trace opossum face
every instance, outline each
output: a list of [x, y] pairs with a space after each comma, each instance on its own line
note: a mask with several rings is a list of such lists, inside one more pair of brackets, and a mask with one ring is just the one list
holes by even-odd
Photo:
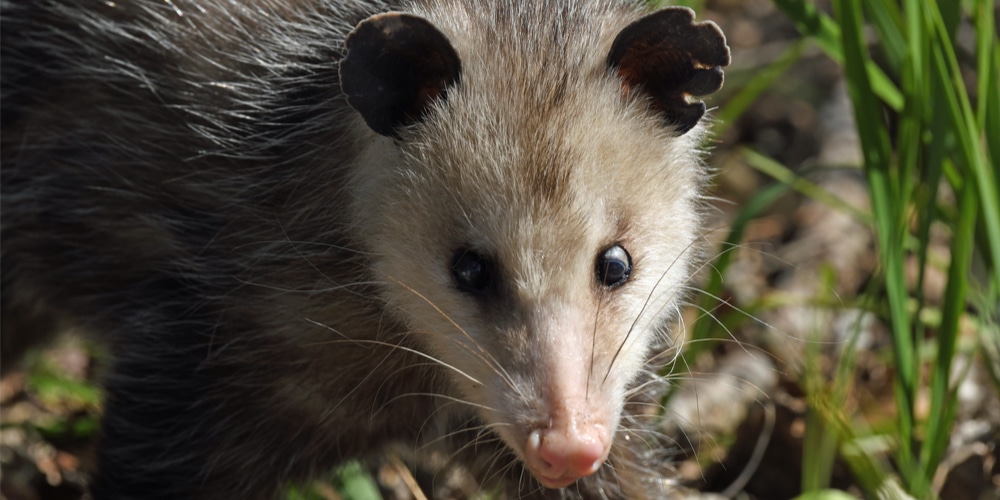
[[[699, 235], [697, 205], [701, 175], [696, 150], [697, 132], [687, 134], [704, 112], [703, 104], [687, 104], [684, 94], [704, 95], [721, 84], [720, 66], [728, 62], [728, 53], [715, 25], [693, 24], [689, 10], [673, 9], [648, 16], [620, 30], [629, 20], [591, 19], [595, 26], [559, 41], [551, 25], [532, 35], [556, 46], [525, 42], [488, 56], [477, 29], [488, 23], [460, 16], [439, 20], [441, 31], [425, 19], [407, 15], [382, 15], [362, 23], [349, 40], [342, 76], [347, 97], [374, 131], [394, 137], [375, 140], [360, 163], [370, 170], [357, 172], [356, 210], [375, 256], [373, 266], [392, 310], [412, 329], [408, 337], [448, 373], [457, 399], [500, 435], [542, 485], [561, 488], [598, 470], [609, 454], [627, 392], [683, 295]], [[655, 51], [665, 23], [712, 43], [705, 53], [688, 53], [684, 68], [695, 87], [674, 81], [674, 93], [654, 95], [644, 90], [663, 75], [677, 80], [679, 71], [648, 66], [671, 60], [637, 52]]]

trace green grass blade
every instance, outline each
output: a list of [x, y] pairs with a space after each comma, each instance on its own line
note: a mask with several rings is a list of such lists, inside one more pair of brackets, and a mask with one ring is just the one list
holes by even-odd
[[[1000, 43], [993, 15], [993, 2], [989, 0], [979, 0], [976, 5], [977, 42], [978, 92], [977, 124], [981, 132], [980, 136], [985, 144], [986, 168], [979, 182], [985, 210], [996, 210], [1000, 203], [996, 201], [1000, 196], [1000, 186], [998, 182], [1000, 158], [1000, 104], [1000, 66], [1000, 50], [996, 50]], [[994, 275], [993, 286], [1000, 290], [1000, 250], [997, 246], [997, 238], [990, 238], [991, 252]], [[987, 226], [996, 224], [995, 217], [993, 222], [986, 221]], [[999, 230], [994, 227], [993, 232]]]
[[998, 184], [996, 165], [991, 165], [986, 156], [986, 147], [984, 143], [989, 141], [978, 132], [976, 117], [972, 109], [960, 68], [943, 18], [934, 1], [927, 0], [925, 10], [935, 28], [932, 60], [936, 77], [946, 82], [944, 95], [947, 100], [949, 114], [959, 145], [957, 153], [968, 169], [978, 189], [981, 202], [980, 212], [985, 226], [988, 247], [986, 253], [992, 265], [992, 280], [1000, 284], [1000, 188]]
[[741, 151], [748, 164], [757, 170], [779, 181], [788, 185], [795, 190], [810, 198], [849, 215], [858, 222], [869, 225], [873, 222], [870, 214], [863, 212], [834, 194], [800, 176], [779, 162], [751, 148], [745, 148]]
[[898, 72], [903, 66], [910, 49], [908, 42], [901, 29], [902, 17], [898, 6], [894, 2], [871, 1], [864, 4], [877, 30], [882, 43], [881, 48], [891, 68]]
[[960, 212], [951, 250], [952, 260], [949, 267], [947, 288], [945, 292], [941, 323], [935, 338], [937, 345], [937, 356], [931, 376], [931, 409], [925, 442], [921, 452], [921, 464], [927, 480], [931, 480], [948, 444], [956, 403], [951, 384], [952, 363], [959, 331], [959, 322], [966, 306], [967, 279], [972, 260], [978, 204], [976, 188], [968, 182], [959, 194]]
[[[822, 365], [823, 328], [819, 326], [805, 347], [806, 351], [801, 382], [806, 394], [808, 406], [806, 414], [802, 466], [802, 492], [818, 491], [829, 488], [837, 453], [842, 438], [837, 421], [843, 419], [842, 410], [845, 406], [849, 377], [835, 378], [832, 384], [827, 382]], [[833, 291], [836, 286], [836, 272], [830, 269], [822, 275], [828, 300], [837, 298]], [[853, 364], [853, 354], [845, 352], [838, 364], [838, 369], [843, 362]], [[856, 346], [857, 334], [857, 329], [848, 342], [848, 348]]]
[[[873, 91], [865, 64], [869, 60], [863, 33], [860, 0], [837, 0], [834, 4], [841, 28], [846, 77], [855, 112], [872, 202], [880, 251], [880, 259], [885, 275], [897, 372], [895, 380], [900, 440], [899, 464], [903, 476], [908, 479], [916, 477], [909, 439], [913, 436], [914, 422], [913, 406], [917, 376], [916, 355], [906, 306], [908, 297], [903, 265], [903, 235], [901, 215], [905, 201], [892, 198], [895, 191], [890, 173], [891, 146], [878, 101]], [[920, 484], [910, 484], [923, 492], [925, 488]]]
[[[978, 71], [977, 92], [979, 99], [977, 111], [977, 120], [980, 130], [989, 130], [990, 115], [995, 119], [1000, 119], [1000, 93], [996, 89], [1000, 88], [1000, 84], [997, 80], [1000, 64], [1000, 51], [996, 51], [996, 46], [1000, 41], [996, 34], [991, 0], [979, 0], [976, 7], [977, 41], [977, 67]], [[993, 160], [1000, 158], [997, 148], [1000, 148], [1000, 140], [987, 141]], [[987, 137], [999, 137], [996, 135], [987, 135]]]
[[[794, 21], [801, 32], [816, 39], [818, 45], [832, 58], [839, 63], [844, 63], [844, 54], [840, 41], [841, 36], [840, 29], [835, 21], [825, 14], [819, 11], [812, 3], [800, 0], [774, 0], [776, 4]], [[904, 99], [902, 94], [893, 82], [880, 68], [870, 61], [866, 61], [864, 65], [864, 71], [868, 72], [874, 92], [891, 108], [897, 111], [903, 109]]]
[[806, 415], [806, 428], [803, 445], [802, 490], [805, 492], [818, 491], [829, 487], [830, 479], [833, 470], [839, 438], [835, 427], [828, 425], [818, 409], [809, 408]]
[[[899, 119], [899, 127], [896, 141], [897, 159], [897, 171], [893, 183], [899, 189], [893, 196], [898, 203], [905, 203], [913, 196], [922, 197], [923, 203], [912, 204], [919, 225], [917, 242], [927, 242], [934, 216], [937, 187], [936, 183], [917, 183], [920, 178], [920, 163], [925, 159], [923, 142], [929, 107], [933, 108], [935, 101], [928, 99], [929, 92], [926, 71], [928, 64], [927, 38], [924, 34], [924, 21], [920, 10], [914, 7], [919, 0], [906, 0], [905, 23], [906, 28], [905, 53], [900, 55], [905, 57], [902, 67], [902, 91], [905, 97], [905, 104]], [[919, 269], [917, 292], [918, 313], [923, 306], [922, 291], [927, 253], [927, 243], [917, 243]], [[941, 163], [929, 163], [927, 167], [929, 176], [939, 178], [941, 174]], [[933, 162], [943, 162], [943, 149], [936, 147]], [[934, 125], [943, 131], [947, 125], [939, 122]], [[873, 5], [882, 5], [884, 2], [871, 2], [869, 8], [877, 10]], [[945, 137], [932, 132], [931, 137], [936, 140]], [[922, 327], [917, 323], [919, 339]]]

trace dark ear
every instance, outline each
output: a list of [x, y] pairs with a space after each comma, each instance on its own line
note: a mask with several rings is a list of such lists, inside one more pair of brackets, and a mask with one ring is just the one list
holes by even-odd
[[720, 89], [723, 82], [723, 67], [730, 63], [730, 53], [724, 35], [715, 23], [709, 22], [694, 23], [694, 13], [690, 8], [672, 7], [650, 14], [629, 25], [618, 34], [608, 55], [608, 64], [622, 80], [622, 88], [624, 93], [643, 92], [652, 97], [652, 104], [668, 123], [675, 125], [681, 135], [695, 126], [705, 112], [705, 104], [701, 102], [689, 102], [687, 97], [708, 95]]
[[425, 111], [436, 98], [443, 98], [448, 87], [458, 82], [461, 70], [460, 60], [446, 37], [427, 20], [413, 15], [398, 13], [387, 13], [373, 16], [361, 22], [346, 39], [347, 54], [340, 64], [341, 86], [349, 104], [362, 115], [369, 126], [377, 133], [397, 137], [399, 128], [419, 121]]

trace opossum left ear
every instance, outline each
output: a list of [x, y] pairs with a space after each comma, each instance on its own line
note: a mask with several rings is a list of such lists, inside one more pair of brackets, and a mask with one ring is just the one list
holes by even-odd
[[443, 98], [448, 88], [459, 81], [461, 69], [460, 59], [445, 35], [424, 18], [404, 13], [386, 13], [373, 16], [361, 22], [346, 39], [347, 54], [340, 64], [341, 87], [350, 105], [361, 114], [370, 128], [382, 135], [398, 137], [400, 128], [420, 121], [428, 108], [437, 98]]
[[608, 54], [607, 64], [622, 79], [622, 90], [627, 95], [640, 92], [650, 97], [652, 108], [663, 116], [664, 121], [675, 126], [678, 134], [684, 134], [696, 125], [706, 111], [705, 103], [688, 101], [690, 97], [708, 95], [720, 89], [723, 82], [723, 67], [730, 63], [730, 52], [724, 35], [717, 25], [711, 22], [694, 23], [694, 13], [690, 8], [672, 7], [650, 14], [629, 25], [618, 34]]

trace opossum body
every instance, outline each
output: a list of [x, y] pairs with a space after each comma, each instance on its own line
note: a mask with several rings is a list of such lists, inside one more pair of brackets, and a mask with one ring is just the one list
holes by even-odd
[[27, 338], [38, 339], [69, 323], [108, 339], [116, 356], [109, 376], [95, 496], [99, 498], [271, 498], [285, 485], [397, 441], [415, 447], [451, 432], [454, 449], [480, 456], [484, 481], [508, 479], [508, 492], [524, 496], [642, 497], [664, 494], [667, 483], [662, 465], [646, 459], [658, 451], [627, 401], [654, 376], [649, 360], [662, 352], [696, 257], [704, 104], [691, 99], [717, 91], [730, 56], [719, 28], [678, 7], [647, 14], [639, 5], [609, 0], [491, 1], [420, 0], [394, 5], [374, 1], [256, 0], [240, 2], [31, 0], [2, 3], [2, 295], [5, 362]]

